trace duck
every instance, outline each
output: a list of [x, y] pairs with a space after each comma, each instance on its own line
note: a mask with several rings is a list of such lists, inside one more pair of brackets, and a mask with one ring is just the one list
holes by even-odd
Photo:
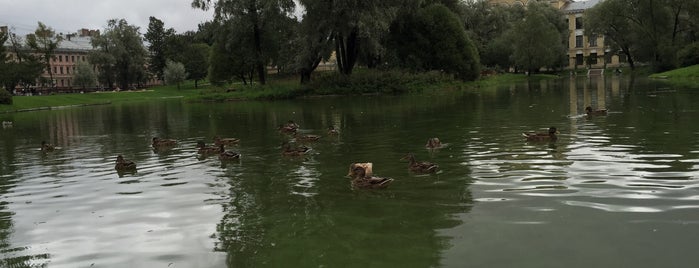
[[170, 139], [162, 139], [157, 137], [153, 137], [152, 142], [152, 146], [155, 148], [159, 148], [175, 146], [177, 142], [176, 140]]
[[11, 121], [2, 121], [2, 124], [3, 128], [11, 128], [13, 126], [13, 122]]
[[419, 162], [417, 161], [412, 153], [409, 153], [400, 160], [408, 160], [409, 163], [408, 168], [411, 171], [417, 173], [434, 173], [438, 170], [439, 166], [436, 164], [429, 162]]
[[293, 121], [291, 120], [289, 120], [286, 124], [282, 125], [279, 126], [278, 130], [282, 133], [291, 134], [295, 134], [298, 129], [299, 129], [299, 125]]
[[328, 129], [327, 134], [332, 136], [337, 135], [339, 135], [339, 130], [338, 130], [333, 126], [332, 125], [328, 127]]
[[214, 139], [214, 144], [218, 146], [219, 145], [231, 145], [238, 144], [240, 140], [237, 138], [222, 138], [218, 136], [215, 136]]
[[441, 148], [442, 146], [441, 141], [436, 137], [428, 139], [428, 140], [425, 146], [426, 148], [430, 149], [434, 149]]
[[136, 164], [132, 161], [124, 159], [122, 155], [118, 155], [116, 160], [115, 169], [118, 171], [132, 171], [136, 170]]
[[198, 143], [197, 141], [198, 154], [205, 155], [214, 154], [218, 154], [222, 152], [224, 152], [219, 148], [221, 147], [206, 146], [205, 142], [201, 141], [199, 141]]
[[347, 175], [349, 177], [353, 177], [354, 171], [356, 167], [360, 167], [364, 168], [365, 174], [369, 176], [373, 175], [373, 163], [369, 162], [366, 162], [362, 163], [352, 163], [349, 167], [349, 171]]
[[43, 152], [50, 152], [55, 150], [55, 146], [51, 144], [49, 144], [42, 140], [40, 150]]
[[352, 171], [352, 179], [351, 184], [353, 188], [364, 189], [380, 189], [387, 188], [394, 180], [390, 178], [384, 178], [368, 175], [367, 175], [365, 167], [360, 165], [356, 165]]
[[524, 137], [525, 137], [527, 141], [556, 141], [557, 139], [557, 134], [559, 133], [555, 127], [551, 127], [548, 129], [548, 133], [522, 133]]
[[322, 137], [318, 135], [304, 134], [300, 134], [296, 132], [294, 134], [294, 138], [298, 141], [303, 141], [310, 142], [317, 141]]
[[311, 150], [311, 148], [304, 146], [300, 146], [296, 148], [291, 148], [290, 144], [286, 142], [282, 144], [282, 155], [287, 156], [300, 156], [304, 155]]
[[239, 160], [241, 156], [239, 153], [231, 151], [226, 151], [223, 144], [221, 144], [219, 148], [220, 152], [219, 155], [219, 159], [223, 161]]
[[600, 116], [607, 115], [607, 109], [605, 109], [593, 110], [591, 106], [587, 106], [585, 109], [587, 116]]

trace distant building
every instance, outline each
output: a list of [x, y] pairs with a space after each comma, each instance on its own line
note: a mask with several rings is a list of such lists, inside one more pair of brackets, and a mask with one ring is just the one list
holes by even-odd
[[[553, 0], [549, 2], [551, 6], [561, 11], [564, 15], [568, 28], [569, 33], [568, 48], [568, 54], [569, 62], [567, 68], [571, 69], [586, 68], [594, 68], [615, 67], [619, 66], [625, 61], [625, 57], [616, 51], [612, 51], [605, 43], [604, 36], [588, 36], [584, 34], [583, 16], [585, 11], [595, 6], [603, 0], [588, 0], [582, 1], [560, 0]], [[518, 5], [525, 6], [530, 2], [536, 0], [489, 0], [490, 4], [513, 5]]]
[[[49, 62], [53, 78], [52, 85], [47, 86], [51, 88], [60, 91], [73, 90], [73, 78], [77, 68], [77, 64], [82, 61], [87, 61], [88, 54], [94, 49], [91, 43], [92, 38], [100, 35], [100, 31], [82, 28], [75, 33], [65, 35], [61, 34], [62, 40], [56, 50], [53, 59]], [[43, 78], [50, 79], [49, 71], [45, 69], [41, 76]], [[146, 85], [152, 85], [159, 84], [157, 80], [149, 80]], [[0, 26], [0, 31], [7, 33], [9, 28], [6, 26]], [[11, 45], [8, 40], [4, 45], [9, 47]], [[106, 88], [106, 85], [101, 85], [101, 87]], [[12, 54], [9, 58], [13, 58]], [[95, 69], [96, 73], [99, 70]]]

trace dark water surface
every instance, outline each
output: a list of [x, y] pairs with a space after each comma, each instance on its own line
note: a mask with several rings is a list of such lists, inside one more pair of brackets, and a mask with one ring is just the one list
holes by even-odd
[[[275, 102], [239, 102], [215, 104], [193, 104], [172, 100], [0, 115], [0, 119], [13, 122], [13, 127], [0, 130], [0, 267], [480, 267], [694, 267], [699, 261], [699, 120], [699, 90], [678, 88], [646, 80], [631, 80], [614, 78], [547, 81], [497, 88], [403, 96], [374, 96], [323, 98]], [[281, 156], [281, 143], [289, 138], [275, 129], [289, 119], [298, 122], [302, 133], [324, 135], [321, 141], [309, 144], [313, 154], [295, 159]], [[377, 191], [353, 190], [346, 176], [350, 162], [373, 162], [375, 175], [396, 179], [388, 189]], [[240, 162], [222, 163], [217, 157], [197, 158], [196, 141], [211, 142], [214, 135], [241, 138], [239, 146], [229, 148], [243, 154]], [[412, 151], [418, 160], [437, 162], [442, 170], [434, 175], [412, 175], [400, 158]], [[557, 143], [524, 142], [521, 132], [542, 130], [555, 125], [561, 133]], [[118, 174], [113, 167], [118, 153], [138, 163], [137, 173]], [[178, 139], [179, 145], [162, 153], [149, 147], [153, 136]], [[609, 115], [591, 118], [581, 115], [586, 105], [610, 108]], [[448, 146], [433, 152], [423, 148], [429, 137], [439, 137]], [[42, 139], [62, 148], [48, 154], [37, 150]], [[326, 136], [326, 128], [334, 124], [342, 133], [337, 137]]]

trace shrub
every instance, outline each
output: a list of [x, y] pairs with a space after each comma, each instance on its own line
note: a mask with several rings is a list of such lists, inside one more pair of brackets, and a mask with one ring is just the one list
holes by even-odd
[[699, 64], [699, 42], [695, 42], [687, 46], [678, 52], [678, 56], [680, 65], [680, 67], [685, 67]]
[[13, 103], [12, 96], [7, 90], [1, 89], [0, 90], [0, 104], [5, 104], [10, 105]]

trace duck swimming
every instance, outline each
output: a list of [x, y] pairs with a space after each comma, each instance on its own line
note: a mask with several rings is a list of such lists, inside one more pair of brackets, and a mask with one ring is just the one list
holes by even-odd
[[133, 162], [129, 160], [124, 159], [122, 155], [118, 155], [116, 160], [115, 169], [118, 171], [132, 171], [136, 170], [136, 164]]
[[51, 144], [49, 144], [42, 140], [40, 150], [43, 152], [50, 152], [55, 150], [55, 146]]
[[366, 170], [363, 166], [359, 165], [355, 165], [352, 174], [352, 179], [351, 184], [353, 188], [366, 189], [382, 189], [388, 187], [389, 184], [393, 182], [393, 179], [389, 178], [384, 178], [367, 175]]
[[417, 173], [424, 173], [422, 174], [431, 173], [435, 173], [437, 170], [439, 166], [436, 164], [429, 162], [419, 162], [417, 161], [412, 153], [409, 153], [400, 160], [408, 160], [409, 164], [408, 167], [410, 171]]
[[198, 154], [204, 155], [217, 154], [223, 152], [220, 147], [208, 146], [202, 141], [198, 141], [200, 142], [197, 142]]
[[593, 110], [591, 106], [587, 106], [585, 109], [587, 116], [600, 116], [607, 115], [607, 109], [605, 109]]
[[162, 139], [157, 137], [153, 137], [152, 142], [152, 146], [157, 149], [158, 148], [163, 148], [175, 146], [177, 143], [177, 141], [172, 139]]
[[318, 135], [302, 134], [298, 134], [296, 131], [294, 134], [294, 138], [298, 141], [303, 141], [310, 142], [317, 141], [322, 137]]
[[218, 146], [223, 144], [224, 145], [231, 145], [238, 144], [240, 140], [236, 138], [222, 138], [218, 136], [215, 136], [214, 139], [214, 144]]
[[528, 141], [556, 141], [557, 139], [557, 134], [559, 133], [555, 127], [550, 127], [548, 131], [548, 133], [523, 133], [523, 135], [526, 139]]
[[223, 161], [226, 161], [239, 160], [241, 156], [239, 153], [231, 151], [225, 151], [224, 145], [222, 144], [220, 145], [220, 149], [221, 153], [219, 155], [219, 159]]
[[335, 135], [339, 135], [339, 130], [338, 130], [333, 126], [332, 125], [328, 127], [328, 129], [327, 134], [332, 136]]
[[373, 175], [373, 163], [369, 162], [364, 162], [366, 163], [352, 163], [349, 167], [349, 171], [347, 175], [349, 177], [355, 177], [353, 176], [356, 167], [360, 167], [364, 168], [365, 174], [365, 175], [369, 176]]
[[442, 144], [439, 138], [434, 137], [434, 138], [429, 138], [425, 146], [426, 148], [430, 149], [434, 149], [441, 148], [442, 146]]
[[294, 148], [292, 148], [290, 144], [286, 142], [282, 144], [282, 150], [281, 154], [285, 156], [300, 156], [304, 155], [312, 149], [310, 148], [305, 146], [301, 146]]

